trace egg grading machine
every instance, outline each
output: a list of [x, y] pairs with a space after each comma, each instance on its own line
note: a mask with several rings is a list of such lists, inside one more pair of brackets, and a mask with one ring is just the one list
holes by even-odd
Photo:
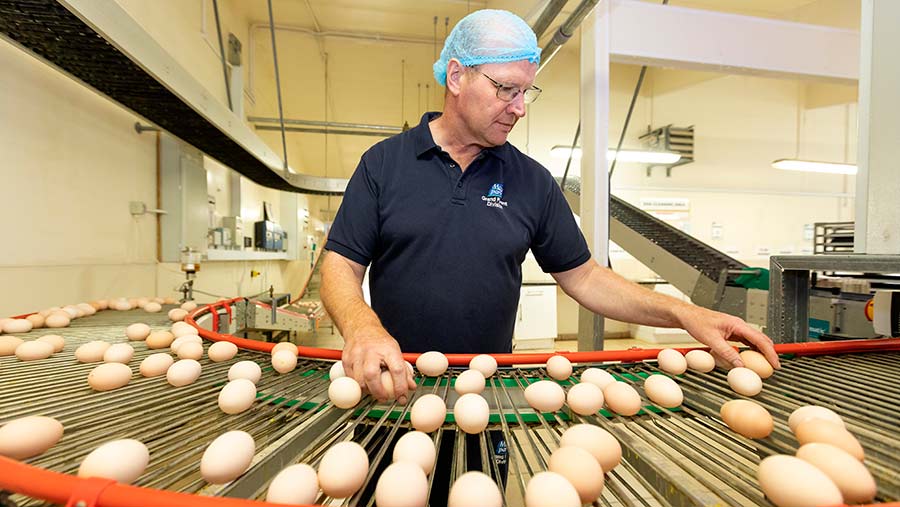
[[[328, 370], [341, 351], [300, 347], [301, 360], [295, 372], [276, 375], [269, 364], [270, 343], [238, 338], [209, 330], [219, 327], [237, 299], [198, 308], [187, 319], [205, 339], [233, 341], [242, 349], [234, 360], [217, 364], [203, 358], [203, 374], [195, 384], [174, 389], [161, 378], [134, 378], [129, 385], [110, 392], [94, 392], [86, 384], [87, 373], [96, 365], [76, 363], [71, 351], [89, 340], [125, 341], [124, 327], [139, 320], [158, 330], [170, 326], [164, 314], [106, 311], [74, 321], [71, 327], [59, 330], [38, 329], [21, 336], [26, 339], [57, 332], [67, 338], [66, 349], [45, 361], [21, 362], [13, 357], [0, 357], [0, 423], [31, 414], [55, 417], [66, 427], [63, 439], [43, 455], [22, 462], [0, 457], [0, 498], [7, 505], [40, 505], [44, 502], [121, 507], [153, 504], [209, 506], [245, 505], [263, 497], [269, 481], [283, 468], [298, 461], [316, 466], [329, 445], [352, 437], [370, 453], [369, 482], [375, 482], [376, 463], [390, 459], [389, 438], [409, 429], [408, 412], [416, 398], [430, 392], [443, 397], [450, 408], [458, 396], [450, 386], [459, 369], [452, 369], [439, 379], [417, 379], [419, 385], [407, 406], [365, 398], [352, 410], [337, 409], [327, 400]], [[528, 479], [546, 467], [564, 429], [575, 423], [596, 424], [610, 431], [623, 445], [623, 463], [608, 474], [605, 489], [594, 505], [607, 506], [769, 505], [755, 480], [759, 459], [774, 453], [792, 454], [798, 446], [786, 426], [787, 415], [800, 405], [819, 404], [837, 411], [866, 450], [866, 464], [878, 483], [878, 502], [900, 500], [900, 439], [896, 409], [900, 397], [894, 380], [900, 376], [900, 340], [871, 340], [842, 343], [778, 344], [783, 366], [754, 400], [766, 406], [776, 420], [774, 433], [764, 440], [748, 440], [730, 431], [717, 415], [722, 402], [741, 397], [731, 391], [721, 370], [702, 375], [691, 371], [675, 378], [685, 393], [684, 405], [673, 411], [650, 404], [643, 392], [641, 378], [658, 371], [653, 350], [566, 353], [579, 366], [564, 386], [575, 383], [584, 366], [601, 367], [637, 388], [646, 403], [638, 416], [626, 417], [605, 412], [587, 418], [566, 411], [538, 414], [524, 402], [524, 386], [548, 376], [542, 366], [549, 354], [496, 354], [501, 368], [483, 394], [491, 407], [490, 429], [502, 431], [508, 444], [510, 474], [504, 493], [505, 506], [521, 505]], [[152, 460], [134, 487], [99, 479], [78, 479], [74, 475], [82, 458], [100, 443], [119, 438], [135, 438], [147, 444]], [[206, 446], [219, 434], [238, 429], [251, 433], [258, 447], [249, 471], [227, 485], [209, 485], [199, 475], [199, 461]], [[215, 401], [232, 362], [251, 359], [264, 367], [257, 402], [243, 414], [225, 415]], [[467, 471], [466, 446], [461, 432], [455, 432], [451, 413], [443, 427], [432, 434], [439, 450], [441, 439], [454, 438], [450, 480]], [[372, 505], [374, 500], [359, 493], [344, 501], [320, 497], [319, 504]], [[142, 342], [132, 342], [136, 350], [134, 365], [152, 352]], [[480, 452], [483, 458], [493, 457], [494, 450], [482, 433]], [[466, 365], [470, 357], [450, 354], [451, 365]]]

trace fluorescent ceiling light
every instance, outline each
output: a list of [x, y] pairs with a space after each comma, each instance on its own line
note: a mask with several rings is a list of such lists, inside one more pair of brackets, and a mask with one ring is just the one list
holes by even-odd
[[[658, 151], [621, 150], [616, 157], [616, 151], [611, 149], [607, 153], [607, 161], [611, 161], [618, 158], [619, 162], [628, 162], [654, 164], [674, 164], [680, 160], [681, 155], [677, 153]], [[563, 145], [558, 145], [551, 148], [551, 156], [555, 158], [567, 159], [572, 151], [572, 158], [576, 160], [581, 158], [582, 154], [582, 147], [575, 147], [573, 152], [572, 147]]]
[[772, 162], [772, 167], [777, 169], [793, 171], [812, 172], [836, 174], [844, 174], [853, 175], [857, 174], [857, 166], [850, 164], [791, 159], [779, 159]]

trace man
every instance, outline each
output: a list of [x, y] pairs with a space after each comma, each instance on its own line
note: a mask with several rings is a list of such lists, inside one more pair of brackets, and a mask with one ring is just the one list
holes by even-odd
[[[540, 53], [533, 31], [518, 17], [505, 11], [481, 10], [467, 16], [452, 31], [434, 68], [437, 81], [446, 87], [444, 112], [425, 114], [417, 127], [374, 145], [364, 156], [350, 181], [327, 242], [323, 267], [322, 301], [346, 340], [342, 356], [345, 371], [379, 399], [394, 397], [405, 404], [408, 389], [416, 388], [400, 353], [432, 350], [469, 353], [510, 353], [521, 278], [521, 264], [529, 248], [544, 271], [550, 273], [565, 292], [589, 310], [614, 319], [651, 326], [684, 328], [720, 360], [737, 367], [743, 364], [726, 340], [741, 340], [759, 349], [776, 368], [779, 364], [770, 339], [738, 318], [685, 303], [632, 284], [594, 261], [557, 184], [547, 170], [507, 142], [508, 133], [526, 113], [525, 105], [541, 92], [534, 84]], [[360, 285], [369, 264], [372, 308], [365, 303]], [[384, 367], [391, 372], [395, 393], [387, 393], [380, 379]]]

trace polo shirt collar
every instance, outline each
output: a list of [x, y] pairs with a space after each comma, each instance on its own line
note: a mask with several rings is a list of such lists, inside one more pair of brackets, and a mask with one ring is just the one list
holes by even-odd
[[[442, 112], [426, 112], [422, 117], [419, 124], [411, 130], [414, 140], [417, 158], [430, 151], [439, 149], [433, 138], [428, 123], [442, 115]], [[502, 145], [483, 149], [481, 153], [493, 156], [503, 162], [507, 161], [506, 160], [508, 141]]]

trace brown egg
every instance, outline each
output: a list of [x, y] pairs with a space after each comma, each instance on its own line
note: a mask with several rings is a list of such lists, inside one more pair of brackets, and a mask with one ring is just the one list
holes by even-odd
[[844, 423], [840, 416], [832, 410], [824, 407], [813, 405], [806, 405], [795, 410], [789, 415], [788, 424], [792, 432], [796, 432], [796, 429], [799, 424], [810, 419], [822, 419], [834, 422], [844, 427]]
[[771, 377], [774, 372], [774, 368], [762, 354], [753, 350], [745, 350], [739, 353], [740, 357], [743, 362], [745, 367], [750, 369], [757, 373], [762, 380]]
[[41, 315], [36, 313], [26, 317], [26, 320], [30, 321], [32, 325], [33, 329], [40, 328], [44, 326], [45, 317]]
[[4, 336], [0, 336], [0, 356], [9, 356], [14, 354], [17, 347], [25, 341], [15, 336], [2, 335]]
[[587, 450], [574, 446], [565, 446], [553, 451], [549, 461], [548, 469], [565, 477], [575, 488], [583, 504], [589, 504], [599, 497], [604, 485], [604, 473], [602, 468], [593, 456]]
[[65, 340], [63, 336], [50, 334], [49, 335], [45, 335], [38, 338], [37, 341], [40, 341], [50, 343], [54, 349], [54, 353], [59, 352], [63, 350], [65, 345]]
[[107, 342], [95, 340], [81, 345], [77, 348], [74, 355], [77, 361], [83, 363], [97, 362], [102, 361], [105, 353], [111, 344]]
[[41, 416], [30, 416], [12, 420], [0, 427], [0, 455], [19, 460], [30, 458], [41, 454], [57, 443], [63, 435], [63, 427], [61, 423], [53, 418]]
[[54, 352], [54, 346], [50, 343], [39, 341], [26, 341], [17, 347], [15, 353], [17, 358], [22, 361], [42, 360], [50, 357]]
[[53, 313], [46, 317], [44, 323], [45, 327], [52, 328], [59, 328], [66, 327], [70, 325], [71, 319], [68, 314], [58, 313]]
[[553, 381], [546, 380], [542, 380], [531, 384], [524, 390], [524, 396], [527, 403], [533, 408], [539, 412], [556, 412], [565, 404], [566, 394], [560, 385]]
[[782, 455], [771, 455], [761, 461], [758, 471], [758, 478], [760, 486], [768, 499], [778, 507], [802, 507], [838, 505], [843, 503], [843, 498], [838, 488], [825, 473], [814, 466], [798, 458]]
[[637, 414], [640, 410], [642, 405], [639, 393], [631, 386], [623, 382], [617, 381], [606, 386], [603, 390], [605, 401], [610, 410], [622, 415], [629, 416]]
[[299, 350], [297, 346], [290, 342], [278, 342], [272, 349], [270, 353], [273, 356], [278, 352], [282, 350], [286, 350], [290, 351], [293, 355], [298, 355]]
[[675, 375], [683, 374], [687, 368], [687, 362], [684, 356], [678, 351], [674, 349], [664, 349], [659, 352], [657, 357], [659, 368], [666, 372]]
[[159, 349], [169, 347], [175, 339], [175, 336], [171, 333], [167, 331], [155, 331], [148, 336], [146, 340], [147, 347], [151, 349]]
[[685, 358], [689, 369], [704, 373], [712, 371], [715, 367], [715, 360], [712, 355], [704, 350], [695, 349], [690, 351], [685, 354]]
[[168, 318], [173, 321], [182, 321], [188, 314], [188, 312], [179, 308], [169, 310], [168, 314]]
[[606, 430], [591, 424], [577, 424], [568, 428], [562, 435], [559, 443], [559, 447], [574, 446], [583, 448], [593, 455], [605, 472], [609, 472], [621, 463], [622, 449], [620, 444], [616, 438]]
[[549, 358], [546, 364], [546, 369], [549, 375], [556, 380], [565, 381], [571, 376], [573, 369], [572, 365], [568, 358], [560, 355], [554, 355]]
[[722, 405], [720, 412], [722, 419], [731, 430], [748, 438], [767, 438], [773, 430], [773, 419], [769, 412], [762, 406], [752, 401], [739, 399], [729, 401]]
[[867, 469], [865, 465], [841, 449], [829, 444], [813, 442], [804, 445], [796, 452], [796, 457], [808, 462], [825, 473], [835, 484], [843, 495], [845, 503], [852, 504], [872, 502], [877, 492], [877, 486], [874, 479]]
[[132, 373], [130, 367], [124, 364], [116, 362], [104, 363], [94, 368], [88, 375], [88, 382], [91, 388], [97, 391], [106, 391], [116, 389], [127, 385], [131, 379]]
[[416, 430], [428, 433], [433, 432], [444, 424], [447, 410], [446, 404], [442, 398], [434, 394], [427, 394], [418, 398], [414, 403], [410, 413], [410, 420], [411, 424]]
[[798, 441], [801, 445], [813, 442], [817, 442], [830, 444], [843, 450], [857, 459], [861, 461], [864, 459], [864, 450], [858, 441], [852, 434], [839, 424], [830, 421], [819, 419], [810, 419], [798, 425], [795, 434]]

